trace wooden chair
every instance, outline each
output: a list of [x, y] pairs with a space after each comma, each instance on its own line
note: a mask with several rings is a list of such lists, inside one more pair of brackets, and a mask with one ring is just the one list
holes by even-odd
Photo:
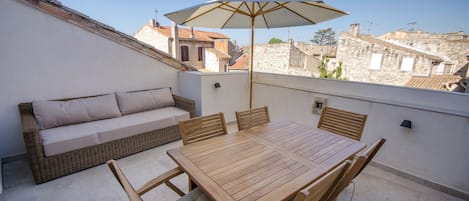
[[181, 133], [184, 145], [188, 144], [207, 139], [213, 137], [227, 134], [227, 129], [223, 113], [216, 114], [195, 118], [188, 120], [179, 122], [180, 133]]
[[321, 129], [341, 135], [348, 137], [352, 139], [360, 141], [363, 130], [367, 119], [367, 115], [360, 114], [346, 111], [333, 108], [329, 107], [325, 107], [322, 112], [317, 127]]
[[379, 150], [384, 143], [386, 139], [382, 138], [381, 137], [378, 141], [371, 146], [363, 153], [358, 156], [354, 161], [341, 180], [337, 185], [337, 186], [331, 194], [328, 200], [331, 201], [335, 201], [338, 195], [351, 183], [354, 178], [358, 176], [361, 172], [372, 159]]
[[310, 185], [299, 192], [295, 197], [294, 201], [325, 201], [333, 191], [335, 186], [336, 186], [350, 165], [351, 161], [346, 161], [331, 171], [326, 174]]
[[152, 189], [164, 183], [165, 184], [174, 191], [181, 196], [186, 195], [182, 191], [169, 181], [171, 179], [183, 173], [185, 173], [179, 168], [175, 168], [166, 172], [159, 176], [151, 180], [138, 189], [135, 189], [130, 183], [122, 171], [114, 160], [108, 160], [107, 164], [109, 168], [118, 181], [119, 183], [126, 193], [130, 201], [140, 201], [142, 200], [141, 196]]
[[252, 109], [246, 111], [236, 112], [236, 116], [238, 128], [238, 130], [242, 130], [250, 128], [254, 126], [270, 122], [269, 114], [268, 112], [268, 108], [266, 106], [258, 108]]

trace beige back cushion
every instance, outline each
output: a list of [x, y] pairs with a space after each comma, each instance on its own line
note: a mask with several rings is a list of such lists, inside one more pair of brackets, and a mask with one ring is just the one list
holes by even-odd
[[35, 117], [41, 129], [52, 128], [67, 125], [80, 123], [103, 119], [113, 118], [121, 116], [114, 93], [113, 94], [88, 98], [77, 99], [66, 101], [35, 101], [32, 103]]
[[133, 92], [120, 92], [116, 93], [116, 95], [120, 111], [124, 115], [129, 114], [156, 109], [164, 107], [174, 106], [175, 104], [173, 97], [169, 88], [164, 88], [160, 89], [150, 90], [145, 91]]

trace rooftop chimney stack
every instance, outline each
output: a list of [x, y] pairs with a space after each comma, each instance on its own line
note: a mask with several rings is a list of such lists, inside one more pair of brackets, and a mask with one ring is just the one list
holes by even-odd
[[179, 43], [179, 33], [177, 24], [174, 22], [172, 22], [171, 33], [172, 40], [171, 43], [171, 51], [172, 57], [180, 61], [181, 59]]
[[154, 27], [159, 28], [160, 26], [159, 21], [158, 23], [155, 19], [151, 18], [149, 21], [148, 25], [152, 27]]
[[193, 39], [194, 39], [195, 35], [194, 37], [194, 31], [192, 26], [190, 26], [190, 38]]
[[359, 30], [360, 24], [358, 23], [354, 24], [351, 24], [350, 27], [349, 31], [352, 36], [357, 36], [355, 37], [359, 36]]

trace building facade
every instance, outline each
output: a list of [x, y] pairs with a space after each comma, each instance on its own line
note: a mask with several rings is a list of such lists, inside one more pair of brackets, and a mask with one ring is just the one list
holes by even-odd
[[230, 41], [228, 36], [219, 33], [194, 30], [193, 28], [180, 28], [175, 25], [171, 26], [161, 26], [153, 19], [151, 19], [148, 24], [144, 25], [141, 29], [134, 33], [134, 37], [143, 42], [147, 43], [155, 48], [164, 52], [181, 61], [185, 64], [192, 66], [202, 71], [217, 72], [225, 72], [227, 69], [231, 58], [230, 53], [236, 56], [234, 49], [236, 49]]

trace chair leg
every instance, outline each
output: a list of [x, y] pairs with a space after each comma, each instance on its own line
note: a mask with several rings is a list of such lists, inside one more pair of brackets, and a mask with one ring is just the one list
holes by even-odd
[[191, 191], [195, 189], [196, 187], [197, 189], [197, 184], [195, 182], [194, 183], [190, 177], [189, 178], [189, 191]]

